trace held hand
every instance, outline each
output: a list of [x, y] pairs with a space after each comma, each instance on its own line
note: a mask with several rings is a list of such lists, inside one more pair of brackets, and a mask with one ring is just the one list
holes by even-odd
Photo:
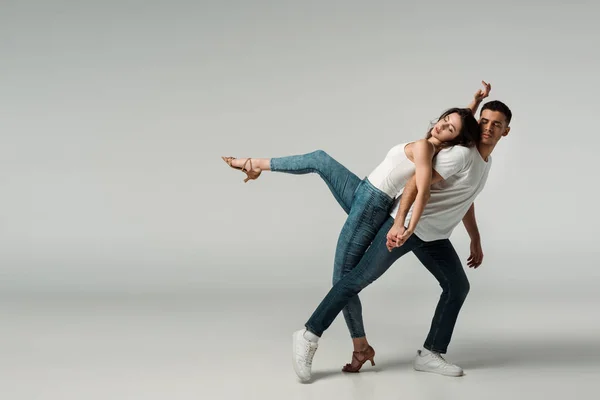
[[400, 247], [400, 237], [404, 234], [406, 229], [403, 225], [397, 226], [395, 223], [389, 231], [388, 230], [386, 245], [388, 251], [392, 251], [396, 247]]
[[485, 81], [481, 81], [484, 87], [483, 89], [480, 89], [475, 93], [474, 98], [475, 100], [480, 102], [481, 101], [488, 96], [491, 90], [491, 84], [485, 82]]
[[387, 239], [386, 243], [386, 247], [390, 253], [396, 246], [395, 245], [395, 241], [391, 241], [390, 239]]
[[477, 269], [481, 264], [483, 259], [483, 253], [481, 244], [480, 240], [471, 241], [470, 248], [470, 255], [467, 261], [468, 267]]

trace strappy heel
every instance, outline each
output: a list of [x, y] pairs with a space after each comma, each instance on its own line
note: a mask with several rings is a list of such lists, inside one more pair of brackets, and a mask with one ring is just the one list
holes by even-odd
[[353, 362], [345, 365], [342, 369], [343, 372], [349, 372], [354, 373], [358, 372], [362, 367], [362, 365], [368, 361], [370, 361], [372, 366], [375, 366], [374, 358], [375, 352], [373, 348], [370, 345], [366, 350], [362, 351], [354, 351], [352, 356]]
[[[236, 167], [232, 165], [232, 161], [236, 159], [235, 157], [221, 157], [231, 168], [235, 169], [240, 170], [245, 173], [246, 173], [247, 177], [244, 181], [244, 184], [250, 180], [254, 180], [258, 178], [263, 170], [258, 169], [257, 171], [254, 170], [252, 165], [251, 158], [247, 159], [242, 167]], [[249, 169], [245, 167], [249, 164]]]

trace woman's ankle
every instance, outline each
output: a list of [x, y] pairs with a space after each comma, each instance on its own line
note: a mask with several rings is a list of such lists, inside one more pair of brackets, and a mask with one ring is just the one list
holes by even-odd
[[242, 168], [243, 167], [248, 170], [252, 169], [253, 170], [270, 170], [270, 159], [264, 159], [250, 158], [251, 162], [247, 162], [248, 158], [241, 158], [231, 161], [234, 167]]
[[354, 338], [352, 339], [353, 343], [354, 351], [363, 351], [369, 348], [369, 344], [366, 338], [367, 337], [360, 337], [358, 338]]

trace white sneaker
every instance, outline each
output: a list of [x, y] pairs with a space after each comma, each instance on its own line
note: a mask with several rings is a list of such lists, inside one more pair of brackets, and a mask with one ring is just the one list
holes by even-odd
[[305, 329], [303, 329], [293, 333], [293, 364], [295, 372], [301, 381], [308, 381], [311, 377], [312, 360], [318, 347], [318, 343], [309, 341], [304, 335]]
[[464, 373], [462, 368], [456, 365], [450, 363], [445, 360], [442, 355], [436, 352], [418, 350], [413, 365], [416, 371], [430, 372], [453, 377], [462, 376]]

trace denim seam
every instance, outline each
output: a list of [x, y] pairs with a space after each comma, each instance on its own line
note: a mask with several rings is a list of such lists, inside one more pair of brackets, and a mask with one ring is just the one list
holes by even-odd
[[[362, 212], [356, 224], [359, 225], [363, 222], [366, 212], [367, 213], [369, 206], [367, 205], [372, 205], [374, 194], [373, 192], [369, 190], [370, 192], [369, 198], [366, 204], [367, 206], [363, 207]], [[347, 257], [347, 251], [342, 260], [342, 271], [345, 270], [344, 266], [346, 265]], [[350, 242], [356, 237], [357, 231], [355, 228], [352, 233], [352, 236], [348, 239]], [[355, 319], [348, 312], [348, 318], [354, 325]], [[345, 272], [342, 276], [350, 272], [351, 270]]]
[[[307, 322], [305, 325], [312, 333], [318, 334], [313, 327], [312, 329]], [[321, 318], [323, 314], [323, 310], [321, 310], [321, 312], [315, 316], [314, 317], [318, 319], [320, 319]], [[362, 213], [361, 216], [362, 217], [358, 220], [360, 221], [364, 215], [366, 211], [366, 206]], [[345, 263], [346, 258], [346, 254], [344, 254], [344, 257], [342, 265], [346, 264]], [[336, 290], [335, 294], [336, 298], [338, 296], [340, 292]], [[351, 239], [354, 238], [355, 232], [356, 232], [355, 230]], [[353, 271], [354, 271], [354, 269], [350, 271], [347, 272], [349, 273]], [[345, 289], [348, 286], [344, 286]], [[364, 257], [366, 255], [363, 255], [363, 259]]]
[[[362, 336], [355, 336], [355, 332], [361, 329], [356, 329], [357, 323], [356, 325], [356, 320], [348, 307], [349, 301], [342, 310], [342, 313], [346, 309], [345, 317], [348, 323], [350, 332], [352, 338], [357, 337], [361, 337], [365, 335], [363, 333]], [[346, 260], [346, 254], [344, 254], [344, 258], [342, 261], [342, 273], [340, 279], [346, 274], [351, 271], [344, 272], [344, 267]], [[353, 200], [361, 185], [363, 182], [362, 181], [356, 188], [353, 194]]]
[[[360, 225], [363, 221], [369, 207], [365, 206], [362, 211], [360, 217], [357, 222], [357, 225]], [[358, 230], [354, 229], [352, 235], [349, 239], [349, 241], [351, 241], [356, 237], [357, 231]], [[374, 197], [372, 191], [367, 202], [367, 204], [371, 204]], [[347, 257], [347, 253], [345, 253], [344, 256], [343, 260], [342, 265], [346, 264]]]

